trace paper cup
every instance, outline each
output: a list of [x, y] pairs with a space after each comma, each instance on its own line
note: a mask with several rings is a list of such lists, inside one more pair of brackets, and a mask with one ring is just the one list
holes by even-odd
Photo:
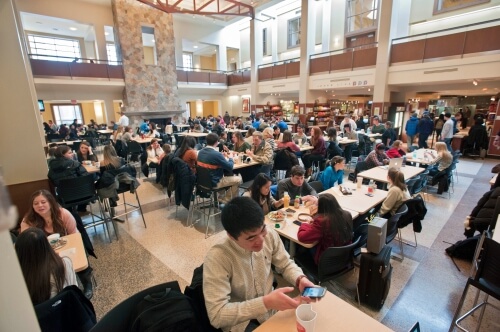
[[298, 332], [312, 332], [314, 331], [316, 316], [317, 318], [317, 313], [312, 310], [311, 304], [303, 304], [298, 306], [296, 310], [296, 324]]
[[95, 166], [96, 168], [100, 168], [100, 162], [95, 162]]
[[356, 185], [359, 190], [362, 186], [363, 177], [359, 177], [358, 175], [357, 180], [357, 181]]
[[60, 234], [59, 233], [56, 233], [49, 235], [47, 238], [50, 244], [56, 244], [60, 237]]

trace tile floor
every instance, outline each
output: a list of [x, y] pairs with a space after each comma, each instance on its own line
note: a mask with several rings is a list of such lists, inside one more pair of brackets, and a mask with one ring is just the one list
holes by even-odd
[[[428, 194], [428, 212], [423, 222], [423, 231], [417, 235], [418, 248], [404, 247], [405, 259], [402, 263], [391, 259], [394, 268], [389, 296], [383, 308], [377, 312], [364, 307], [360, 309], [396, 331], [406, 331], [418, 320], [423, 331], [447, 331], [467, 279], [470, 267], [470, 262], [456, 260], [457, 268], [445, 252], [445, 247], [463, 238], [463, 221], [479, 199], [489, 188], [490, 171], [497, 160], [473, 160], [462, 158], [458, 166], [459, 176], [450, 199], [446, 193], [441, 196]], [[180, 206], [177, 213], [175, 206], [169, 207], [162, 189], [149, 179], [141, 178], [141, 185], [138, 189], [147, 225], [145, 229], [139, 215], [134, 213], [127, 223], [118, 225], [119, 241], [113, 236], [111, 244], [100, 228], [95, 234], [92, 228], [88, 230], [94, 244], [99, 259], [89, 258], [94, 270], [98, 285], [92, 300], [99, 318], [119, 302], [142, 289], [165, 281], [178, 280], [182, 290], [190, 282], [193, 270], [202, 263], [205, 254], [212, 245], [226, 236], [219, 221], [211, 223], [211, 232], [217, 232], [206, 240], [204, 235], [205, 225], [187, 226], [187, 210]], [[356, 272], [341, 280], [327, 286], [330, 290], [356, 307], [354, 300]], [[500, 316], [487, 308], [481, 331], [500, 331]], [[413, 240], [412, 226], [403, 229], [403, 239]], [[399, 245], [393, 244], [393, 253], [399, 253]], [[473, 299], [468, 299], [469, 309]], [[468, 321], [465, 326], [473, 325]]]

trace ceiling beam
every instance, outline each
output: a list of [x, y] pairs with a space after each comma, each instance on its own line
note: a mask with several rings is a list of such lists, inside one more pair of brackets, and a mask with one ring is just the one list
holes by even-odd
[[[170, 5], [168, 0], [136, 0], [154, 8], [170, 14], [175, 13], [199, 15], [216, 15], [249, 17], [253, 19], [255, 15], [253, 6], [234, 0], [226, 0], [224, 1], [233, 4], [222, 9], [221, 10], [220, 0], [209, 0], [198, 8], [196, 6], [196, 0], [173, 0]], [[216, 2], [216, 9], [214, 10], [212, 5]], [[235, 11], [228, 12], [233, 9]]]

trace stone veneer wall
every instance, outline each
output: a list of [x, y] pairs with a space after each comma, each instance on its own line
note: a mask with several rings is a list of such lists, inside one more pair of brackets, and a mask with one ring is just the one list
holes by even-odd
[[[134, 0], [112, 0], [112, 7], [114, 18], [115, 40], [118, 52], [122, 58], [125, 77], [124, 104], [126, 114], [134, 121], [147, 117], [147, 112], [167, 112], [180, 112], [177, 88], [177, 79], [175, 59], [173, 21], [172, 15], [146, 5]], [[154, 35], [157, 57], [157, 65], [145, 65], [144, 60], [141, 26], [154, 27]]]

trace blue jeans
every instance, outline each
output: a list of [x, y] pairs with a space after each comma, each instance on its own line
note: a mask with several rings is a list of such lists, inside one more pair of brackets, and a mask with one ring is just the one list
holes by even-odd
[[447, 146], [448, 150], [451, 152], [453, 152], [451, 145], [452, 138], [446, 138], [443, 140]]

